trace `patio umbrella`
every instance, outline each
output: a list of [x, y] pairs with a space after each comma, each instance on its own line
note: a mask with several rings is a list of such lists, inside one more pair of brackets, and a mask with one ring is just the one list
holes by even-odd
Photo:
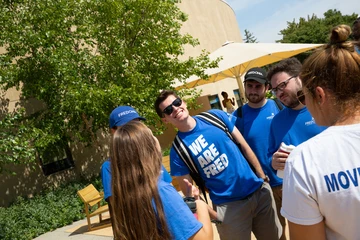
[[216, 50], [209, 55], [211, 61], [221, 57], [223, 58], [219, 63], [217, 68], [213, 68], [205, 70], [205, 73], [210, 76], [209, 79], [202, 79], [196, 76], [193, 76], [186, 80], [186, 84], [178, 82], [175, 85], [177, 91], [184, 88], [191, 88], [205, 84], [213, 83], [226, 78], [236, 78], [239, 88], [242, 102], [245, 103], [245, 97], [243, 84], [241, 81], [241, 76], [248, 70], [253, 67], [261, 67], [301, 53], [321, 46], [323, 44], [292, 44], [270, 43], [229, 43]]

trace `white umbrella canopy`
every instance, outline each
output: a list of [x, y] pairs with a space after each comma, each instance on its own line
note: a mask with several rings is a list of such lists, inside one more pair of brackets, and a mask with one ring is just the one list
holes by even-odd
[[227, 78], [236, 78], [239, 86], [239, 88], [243, 102], [245, 101], [243, 85], [241, 81], [241, 76], [253, 67], [261, 67], [301, 53], [322, 46], [322, 44], [292, 44], [270, 43], [229, 43], [216, 50], [209, 55], [210, 60], [214, 60], [221, 56], [223, 58], [219, 63], [217, 68], [206, 69], [205, 73], [210, 76], [209, 79], [202, 79], [196, 76], [193, 76], [187, 79], [185, 84], [178, 82], [175, 85], [177, 91], [184, 88], [193, 88], [200, 85], [212, 83]]

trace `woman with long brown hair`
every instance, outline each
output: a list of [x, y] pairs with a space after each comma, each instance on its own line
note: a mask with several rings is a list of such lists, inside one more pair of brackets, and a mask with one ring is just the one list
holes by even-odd
[[111, 157], [112, 187], [114, 200], [112, 206], [113, 227], [115, 239], [126, 239], [130, 240], [139, 239], [212, 239], [212, 228], [206, 204], [200, 200], [196, 200], [198, 221], [173, 186], [163, 180], [160, 176], [162, 158], [160, 146], [157, 140], [153, 135], [150, 129], [146, 127], [142, 122], [132, 121], [117, 129], [112, 139], [111, 148]]
[[326, 239], [359, 239], [360, 229], [357, 224], [360, 220], [360, 189], [359, 185], [360, 177], [360, 56], [355, 50], [354, 45], [360, 42], [347, 41], [351, 31], [348, 25], [338, 25], [331, 30], [330, 42], [314, 53], [304, 62], [300, 76], [302, 83], [302, 93], [298, 94], [299, 101], [305, 104], [318, 125], [329, 126], [326, 130], [300, 145], [291, 153], [286, 163], [283, 190], [282, 215], [288, 219], [291, 239], [315, 239], [319, 240]]

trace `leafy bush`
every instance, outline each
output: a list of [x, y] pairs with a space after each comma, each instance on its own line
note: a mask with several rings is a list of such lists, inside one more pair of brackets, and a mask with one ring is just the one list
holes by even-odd
[[40, 194], [28, 199], [19, 196], [16, 201], [11, 206], [7, 208], [0, 207], [0, 239], [8, 240], [12, 239], [25, 240], [32, 239], [42, 234], [70, 224], [73, 222], [84, 218], [85, 214], [83, 212], [83, 204], [77, 195], [77, 191], [92, 183], [98, 190], [102, 189], [101, 180], [98, 178], [87, 181], [73, 182], [57, 188], [49, 189]]
[[170, 151], [171, 147], [172, 146], [165, 148], [162, 150], [162, 156], [166, 156], [170, 155]]

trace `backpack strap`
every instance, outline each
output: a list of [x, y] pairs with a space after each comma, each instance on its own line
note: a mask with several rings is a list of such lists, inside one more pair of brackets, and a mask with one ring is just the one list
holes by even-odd
[[174, 149], [182, 160], [186, 165], [189, 169], [190, 175], [203, 194], [203, 195], [205, 199], [206, 203], [208, 203], [206, 193], [204, 180], [202, 179], [200, 175], [196, 165], [194, 163], [189, 153], [189, 150], [180, 138], [179, 138], [177, 134], [172, 144], [174, 148]]
[[199, 173], [197, 169], [195, 164], [193, 162], [187, 148], [181, 139], [180, 139], [177, 134], [173, 142], [173, 146], [176, 151], [180, 157], [184, 162], [187, 166], [189, 168], [190, 172], [193, 172], [197, 174]]
[[232, 141], [234, 141], [233, 137], [229, 131], [229, 130], [223, 121], [215, 115], [211, 113], [207, 112], [203, 112], [197, 115], [197, 116], [207, 121], [208, 122], [224, 131]]

